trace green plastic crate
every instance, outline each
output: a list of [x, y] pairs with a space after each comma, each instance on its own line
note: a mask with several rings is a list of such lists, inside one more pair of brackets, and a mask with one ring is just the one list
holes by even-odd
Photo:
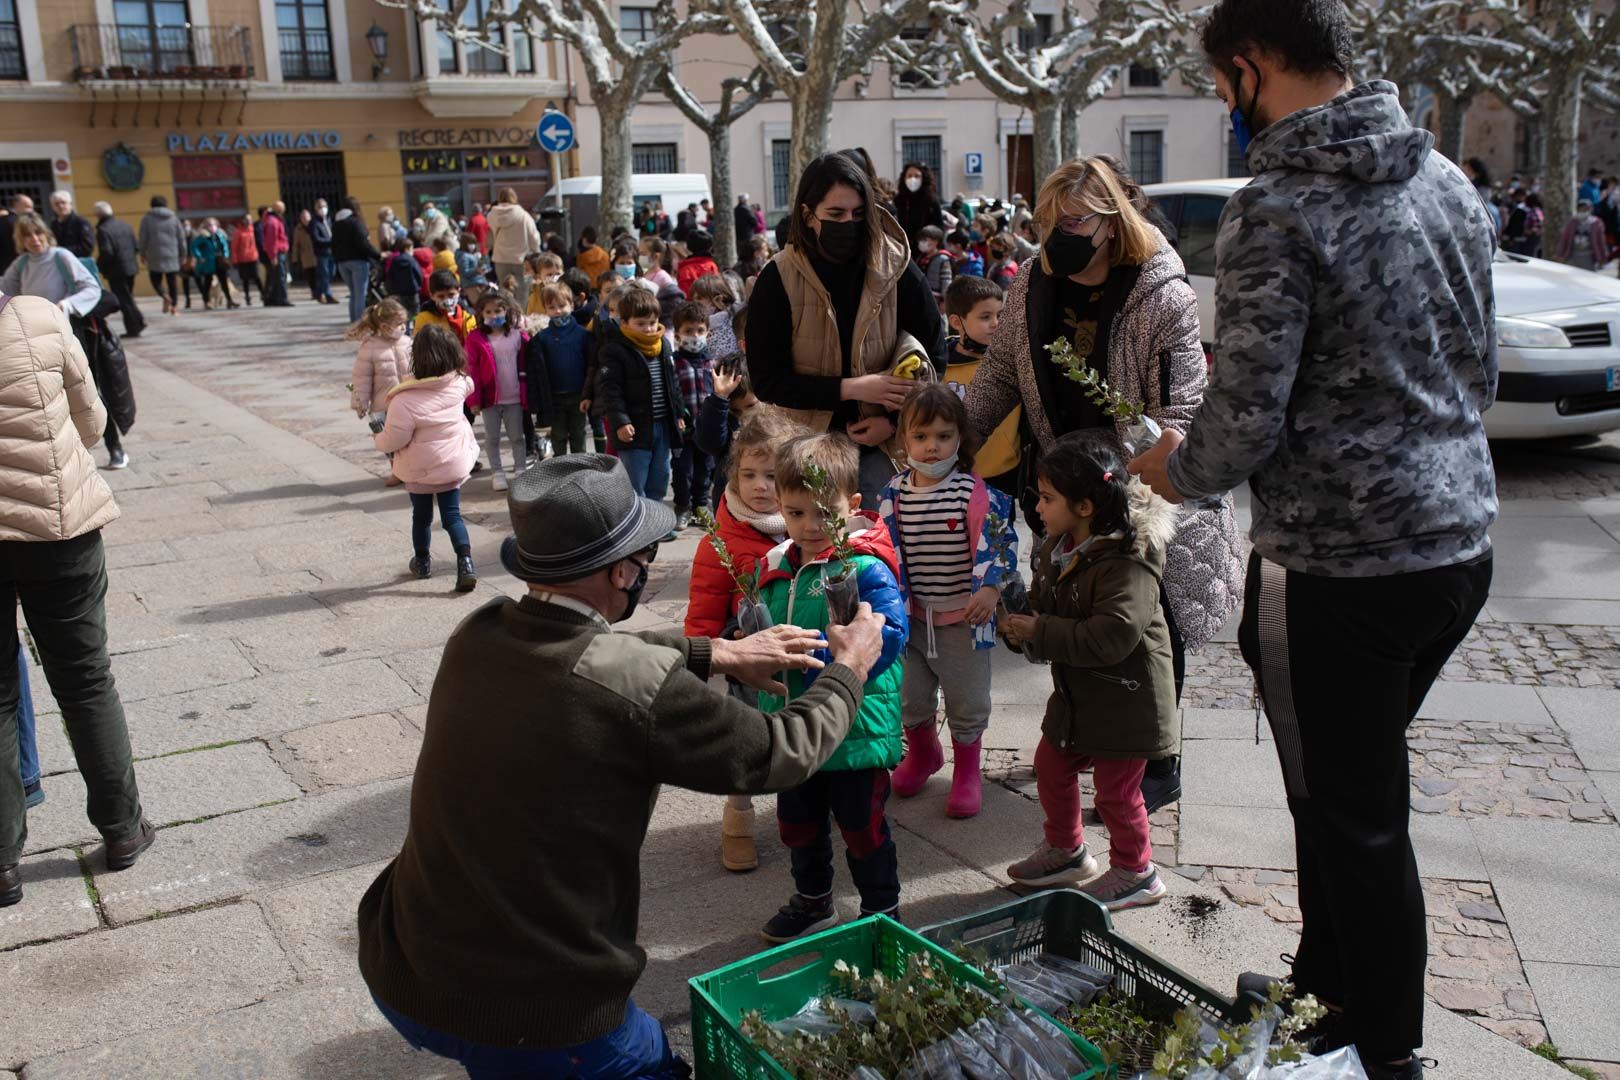
[[[788, 1073], [741, 1034], [739, 1027], [742, 1013], [756, 1009], [772, 1022], [795, 1014], [810, 1000], [832, 987], [832, 969], [839, 959], [866, 972], [876, 970], [893, 977], [903, 973], [908, 955], [927, 951], [957, 980], [984, 987], [989, 983], [977, 969], [886, 916], [874, 916], [771, 949], [689, 981], [697, 1080], [791, 1080]], [[1091, 1067], [1073, 1079], [1100, 1078], [1104, 1072], [1101, 1055], [1093, 1046], [1070, 1033], [1071, 1042]]]
[[1169, 1014], [1191, 1004], [1219, 1023], [1246, 1023], [1248, 1012], [1179, 969], [1114, 933], [1109, 911], [1087, 895], [1073, 890], [1051, 890], [969, 916], [943, 922], [918, 931], [923, 938], [949, 951], [966, 950], [986, 956], [989, 961], [1016, 961], [1047, 952], [1089, 964], [1115, 975], [1117, 988], [1149, 1008]]

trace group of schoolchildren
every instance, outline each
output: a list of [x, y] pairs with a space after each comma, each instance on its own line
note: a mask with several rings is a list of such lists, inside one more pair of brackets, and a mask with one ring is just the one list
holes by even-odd
[[[1114, 910], [1158, 902], [1166, 890], [1151, 859], [1149, 821], [1139, 786], [1147, 759], [1172, 755], [1179, 740], [1168, 630], [1158, 600], [1166, 544], [1174, 531], [1174, 509], [1127, 475], [1125, 456], [1110, 432], [1074, 433], [1059, 440], [1037, 463], [1038, 511], [1048, 537], [1036, 549], [1027, 607], [1017, 603], [1018, 539], [1013, 522], [1018, 453], [1017, 415], [982, 442], [970, 431], [962, 397], [1000, 321], [1001, 289], [986, 278], [963, 277], [948, 291], [946, 309], [953, 335], [945, 381], [920, 385], [900, 412], [897, 437], [906, 462], [874, 508], [861, 506], [858, 450], [845, 435], [808, 433], [724, 376], [699, 408], [700, 432], [723, 434], [724, 489], [717, 501], [715, 530], [733, 565], [727, 570], [713, 542], [700, 543], [692, 566], [686, 634], [740, 636], [761, 619], [744, 616], [745, 584], [774, 623], [824, 630], [830, 621], [826, 576], [843, 570], [824, 511], [843, 522], [860, 598], [884, 620], [883, 645], [847, 738], [814, 779], [777, 795], [777, 830], [790, 855], [794, 894], [760, 932], [767, 941], [784, 942], [836, 924], [832, 825], [841, 833], [863, 913], [898, 914], [901, 877], [885, 806], [890, 795], [914, 797], [946, 763], [936, 718], [941, 694], [954, 762], [944, 813], [968, 819], [982, 810], [982, 746], [991, 711], [991, 660], [998, 642], [1035, 662], [1051, 664], [1054, 682], [1035, 764], [1046, 830], [1034, 854], [1007, 869], [1012, 880], [1032, 887], [1074, 883]], [[753, 802], [733, 795], [722, 811], [721, 856], [728, 870], [747, 871], [758, 865]], [[1098, 809], [1110, 835], [1111, 867], [1101, 874], [1082, 837], [1078, 774], [1094, 771]], [[786, 672], [787, 698], [802, 694], [816, 673]], [[780, 710], [785, 699], [759, 693], [761, 711]]]

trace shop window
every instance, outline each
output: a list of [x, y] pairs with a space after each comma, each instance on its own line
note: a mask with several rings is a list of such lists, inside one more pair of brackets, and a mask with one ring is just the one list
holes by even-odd
[[918, 163], [927, 167], [932, 173], [935, 179], [936, 187], [942, 183], [942, 141], [939, 135], [907, 136], [902, 138], [901, 147], [902, 166], [907, 163]]
[[640, 143], [632, 145], [632, 173], [638, 174], [657, 173], [674, 173], [679, 171], [677, 147], [676, 143]]
[[1159, 183], [1164, 180], [1164, 134], [1161, 129], [1130, 131], [1129, 140], [1129, 166], [1133, 177], [1137, 183], [1145, 185]]
[[21, 42], [20, 29], [15, 0], [0, 0], [0, 79], [26, 79], [27, 73]]
[[1043, 46], [1051, 39], [1053, 27], [1053, 14], [1037, 14], [1033, 16], [1034, 27], [1020, 27], [1017, 32], [1017, 42], [1019, 51], [1026, 53]]
[[291, 154], [284, 153], [276, 155], [279, 193], [282, 201], [287, 205], [289, 220], [296, 220], [300, 210], [313, 210], [316, 199], [326, 199], [330, 214], [335, 214], [347, 189], [342, 153], [325, 153]]
[[533, 207], [539, 204], [549, 188], [551, 179], [546, 155], [536, 145], [464, 150], [448, 149], [401, 151], [401, 167], [405, 177], [406, 201], [411, 216], [419, 215], [426, 202], [431, 201], [437, 208], [453, 215], [468, 212], [472, 203], [493, 204], [502, 188], [511, 187], [518, 193], [520, 205]]
[[1155, 68], [1133, 63], [1129, 66], [1128, 77], [1128, 86], [1132, 89], [1148, 89], [1161, 88], [1163, 84], [1163, 77], [1161, 72]]
[[771, 209], [782, 209], [788, 207], [793, 194], [792, 187], [794, 179], [791, 175], [791, 139], [774, 139], [771, 144]]
[[620, 9], [619, 20], [621, 35], [627, 44], [633, 45], [650, 41], [657, 35], [654, 23], [654, 9], [625, 6]]
[[247, 214], [242, 159], [240, 155], [198, 155], [194, 156], [174, 156], [170, 159], [176, 197], [175, 208], [180, 217], [194, 219], [215, 216], [224, 222]]
[[118, 66], [156, 73], [172, 72], [180, 68], [194, 66], [196, 62], [192, 54], [189, 17], [185, 0], [115, 0], [114, 12], [118, 42]]
[[329, 80], [335, 77], [326, 0], [276, 0], [276, 14], [281, 66], [284, 80]]

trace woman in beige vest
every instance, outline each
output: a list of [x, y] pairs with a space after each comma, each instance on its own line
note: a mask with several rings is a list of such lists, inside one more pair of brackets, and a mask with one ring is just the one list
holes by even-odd
[[[944, 324], [922, 273], [910, 259], [906, 238], [892, 214], [877, 205], [869, 176], [850, 157], [835, 152], [818, 158], [805, 169], [794, 201], [787, 245], [759, 274], [749, 303], [747, 351], [751, 382], [760, 399], [786, 408], [795, 419], [816, 431], [843, 430], [862, 447], [860, 487], [864, 505], [875, 510], [881, 489], [896, 470], [883, 448], [895, 435], [895, 416], [915, 381], [887, 376], [900, 334], [908, 333], [922, 345], [938, 371], [943, 372], [946, 354]], [[861, 403], [880, 406], [887, 414], [862, 418]]]

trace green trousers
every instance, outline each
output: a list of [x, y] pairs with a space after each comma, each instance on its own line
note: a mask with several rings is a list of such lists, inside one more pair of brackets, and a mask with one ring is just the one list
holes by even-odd
[[[101, 537], [98, 531], [68, 540], [40, 542], [0, 541], [0, 656], [14, 656], [17, 647], [16, 608], [19, 602], [49, 684], [58, 704], [80, 773], [87, 787], [87, 816], [107, 842], [129, 840], [139, 831], [142, 815], [124, 712], [113, 678], [107, 646], [105, 600], [108, 583]], [[20, 689], [16, 664], [0, 664], [0, 866], [18, 862], [26, 840], [24, 800], [19, 769], [17, 710]]]

